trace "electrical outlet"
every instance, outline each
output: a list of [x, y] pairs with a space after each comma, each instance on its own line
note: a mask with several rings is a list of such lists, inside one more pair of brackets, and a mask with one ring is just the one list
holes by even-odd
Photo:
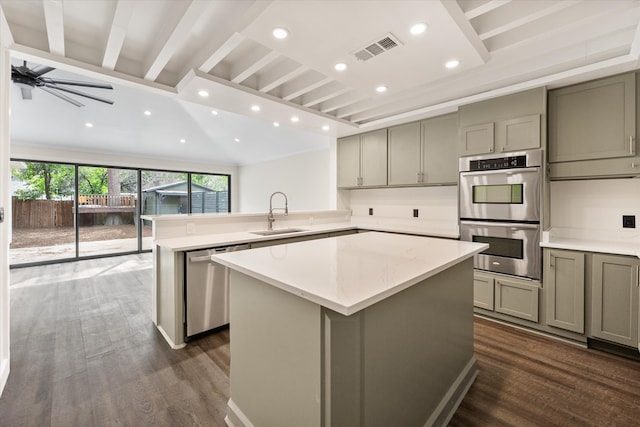
[[415, 218], [419, 217], [419, 210], [417, 209], [413, 209], [413, 217]]
[[195, 232], [195, 224], [193, 223], [187, 223], [186, 226], [186, 230], [187, 234], [194, 234]]
[[373, 214], [373, 208], [369, 208], [368, 211], [368, 213], [371, 217]]
[[635, 221], [635, 215], [623, 215], [622, 220], [622, 227], [625, 228], [636, 228]]

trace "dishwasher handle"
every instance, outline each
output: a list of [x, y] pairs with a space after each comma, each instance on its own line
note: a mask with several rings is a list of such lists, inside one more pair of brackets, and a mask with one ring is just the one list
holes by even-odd
[[218, 248], [213, 248], [206, 251], [206, 255], [197, 256], [193, 256], [189, 258], [189, 262], [191, 263], [212, 262], [211, 257], [212, 255], [220, 253], [228, 252], [230, 249], [230, 247], [222, 247]]

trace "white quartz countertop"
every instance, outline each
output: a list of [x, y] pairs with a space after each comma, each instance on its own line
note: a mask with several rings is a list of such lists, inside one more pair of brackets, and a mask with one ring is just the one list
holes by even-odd
[[276, 287], [345, 315], [350, 315], [378, 302], [485, 250], [489, 245], [446, 239], [374, 232], [363, 233], [226, 253], [212, 256], [213, 260]]
[[250, 231], [238, 231], [197, 235], [188, 235], [172, 238], [158, 239], [155, 244], [176, 251], [186, 251], [254, 242], [282, 239], [293, 237], [358, 229], [421, 235], [428, 236], [458, 239], [457, 230], [453, 231], [448, 229], [434, 228], [426, 228], [419, 223], [413, 224], [390, 223], [386, 222], [343, 221], [311, 225], [300, 224], [274, 225], [275, 230], [283, 228], [294, 228], [304, 230], [299, 232], [261, 236], [252, 232], [264, 230], [257, 227]]
[[571, 229], [569, 228], [553, 228], [548, 231], [543, 232], [540, 247], [549, 248], [571, 250], [633, 256], [640, 257], [640, 236], [635, 232], [621, 232], [597, 230]]

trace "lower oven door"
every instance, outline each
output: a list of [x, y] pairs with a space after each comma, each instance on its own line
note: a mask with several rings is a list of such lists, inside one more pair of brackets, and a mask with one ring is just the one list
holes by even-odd
[[538, 280], [541, 278], [541, 250], [539, 245], [540, 239], [540, 224], [505, 223], [470, 221], [461, 221], [460, 230], [462, 240], [485, 243], [490, 244], [489, 248], [474, 257], [474, 267], [478, 269], [530, 278]]

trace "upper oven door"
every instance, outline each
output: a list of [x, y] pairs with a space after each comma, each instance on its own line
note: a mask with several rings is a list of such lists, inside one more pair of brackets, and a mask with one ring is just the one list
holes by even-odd
[[535, 222], [540, 222], [540, 189], [541, 173], [539, 167], [524, 168], [484, 171], [460, 172], [460, 219], [466, 219]]

